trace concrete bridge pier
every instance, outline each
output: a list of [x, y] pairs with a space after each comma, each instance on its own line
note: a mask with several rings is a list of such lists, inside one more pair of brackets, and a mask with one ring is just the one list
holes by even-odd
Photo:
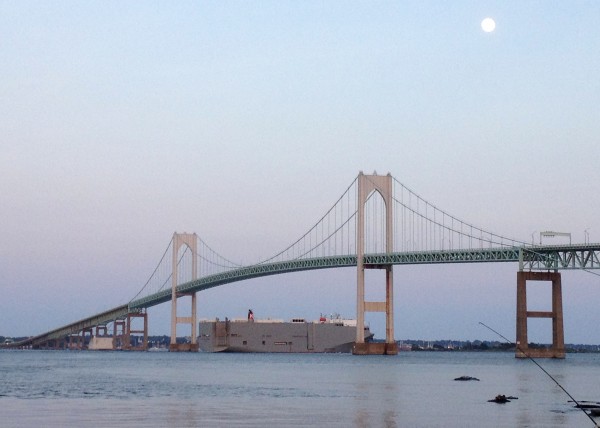
[[[182, 234], [174, 233], [173, 240], [173, 255], [172, 264], [173, 268], [172, 279], [172, 290], [171, 331], [171, 336], [170, 340], [169, 351], [174, 352], [183, 352], [187, 351], [196, 352], [200, 349], [197, 341], [197, 330], [196, 293], [181, 293], [177, 292], [178, 263], [178, 254], [180, 247], [185, 245], [191, 250], [192, 256], [192, 279], [197, 279], [198, 275], [197, 268], [197, 235], [185, 233]], [[177, 298], [183, 296], [191, 296], [191, 315], [187, 317], [179, 317], [177, 314]], [[177, 343], [177, 324], [189, 324], [191, 328], [191, 343]]]
[[33, 349], [41, 349], [58, 350], [62, 350], [66, 349], [66, 337], [62, 337], [58, 338], [50, 339], [49, 340], [43, 343], [36, 347], [34, 345]]
[[58, 339], [51, 339], [53, 340], [49, 340], [44, 343], [40, 345], [39, 349], [50, 350], [55, 350], [59, 349], [58, 347], [59, 343]]
[[[55, 350], [63, 350], [67, 349], [72, 350], [83, 350], [87, 349], [89, 344], [93, 338], [93, 327], [87, 327], [80, 330], [72, 332], [64, 336], [49, 338], [32, 345], [31, 344], [31, 349]], [[25, 350], [29, 348], [21, 348]]]
[[93, 337], [93, 327], [86, 327], [81, 330], [81, 345], [80, 350], [88, 349], [89, 343]]
[[124, 338], [126, 329], [126, 320], [115, 320], [113, 324], [113, 350], [123, 349], [125, 342]]
[[[515, 358], [522, 358], [533, 357], [536, 358], [565, 358], [562, 301], [561, 274], [558, 272], [547, 272], [519, 271], [517, 274], [517, 300], [516, 323], [516, 343]], [[552, 311], [527, 311], [527, 281], [544, 281], [552, 283]], [[547, 349], [529, 348], [527, 325], [528, 318], [552, 318], [552, 347]]]
[[95, 336], [107, 336], [107, 332], [108, 330], [106, 325], [99, 325], [95, 327]]
[[68, 349], [73, 350], [82, 350], [83, 348], [83, 337], [81, 334], [77, 333], [73, 333], [68, 336]]
[[[126, 321], [126, 327], [124, 337], [124, 342], [123, 349], [127, 350], [136, 351], [144, 351], [148, 349], [148, 320], [147, 313], [143, 312], [141, 313], [128, 313]], [[133, 346], [131, 342], [131, 334], [134, 333], [141, 334], [143, 338], [141, 345]], [[136, 329], [132, 328], [133, 319], [140, 318], [143, 320], [143, 325], [142, 329]]]
[[[393, 326], [393, 273], [392, 266], [376, 266], [366, 265], [365, 269], [386, 269], [386, 302], [372, 302], [364, 301], [364, 269], [362, 275], [363, 279], [362, 286], [359, 286], [359, 299], [363, 301], [358, 304], [359, 310], [363, 312], [360, 322], [357, 321], [357, 340], [353, 348], [353, 355], [396, 355], [398, 352], [397, 344], [394, 339]], [[364, 339], [364, 312], [384, 312], [386, 316], [386, 342], [365, 342]]]
[[90, 339], [87, 345], [87, 350], [115, 350], [114, 338], [108, 335], [108, 327], [104, 324], [100, 324], [89, 328], [91, 334]]
[[[357, 226], [357, 335], [352, 354], [359, 355], [366, 355], [379, 354], [396, 355], [399, 351], [394, 338], [393, 317], [393, 267], [389, 265], [364, 264], [365, 246], [365, 205], [370, 195], [375, 192], [379, 193], [385, 204], [386, 211], [385, 234], [385, 244], [386, 252], [393, 252], [392, 176], [388, 174], [384, 176], [372, 175], [364, 175], [361, 171], [358, 177], [358, 196], [357, 207], [358, 211]], [[386, 300], [382, 302], [365, 301], [365, 269], [383, 269], [386, 273]], [[384, 343], [364, 342], [364, 318], [365, 312], [384, 312], [386, 317], [386, 339]]]

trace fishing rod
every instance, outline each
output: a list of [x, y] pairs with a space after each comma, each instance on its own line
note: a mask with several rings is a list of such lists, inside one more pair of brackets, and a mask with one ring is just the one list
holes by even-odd
[[[586, 412], [580, 405], [580, 404], [564, 387], [531, 356], [526, 352], [515, 342], [515, 348], [519, 351], [535, 364], [538, 367], [564, 392], [576, 405], [576, 407], [581, 409], [587, 417], [591, 420], [595, 427], [599, 427], [599, 426], [591, 415]], [[503, 335], [498, 332], [484, 323], [479, 321], [479, 325], [480, 324], [496, 334], [502, 338], [508, 343], [512, 345], [513, 343]]]

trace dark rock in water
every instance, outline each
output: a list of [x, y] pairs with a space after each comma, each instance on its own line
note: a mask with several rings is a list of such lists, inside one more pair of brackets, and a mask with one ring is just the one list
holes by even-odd
[[513, 398], [513, 399], [515, 398], [511, 396], [507, 397], [505, 395], [501, 394], [499, 395], [497, 395], [494, 399], [490, 400], [488, 400], [488, 402], [503, 403], [511, 402], [509, 398]]
[[479, 381], [479, 379], [474, 377], [464, 375], [454, 379], [456, 381]]
[[595, 407], [593, 408], [586, 409], [590, 412], [590, 415], [595, 416], [600, 416], [600, 407]]

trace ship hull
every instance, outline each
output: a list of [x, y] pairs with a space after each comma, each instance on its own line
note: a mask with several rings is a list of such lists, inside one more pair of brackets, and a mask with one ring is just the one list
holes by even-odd
[[[313, 322], [279, 322], [257, 321], [215, 321], [200, 321], [198, 342], [200, 350], [206, 352], [242, 352], [265, 353], [348, 353], [352, 351], [356, 336], [356, 326], [346, 325], [342, 323], [329, 322], [325, 323]], [[373, 337], [368, 328], [365, 328], [365, 337], [367, 341]]]

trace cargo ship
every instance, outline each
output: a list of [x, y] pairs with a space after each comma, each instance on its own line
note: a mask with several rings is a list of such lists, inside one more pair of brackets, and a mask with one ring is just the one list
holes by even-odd
[[[338, 316], [324, 317], [314, 321], [307, 321], [302, 318], [293, 319], [289, 321], [266, 319], [256, 321], [250, 311], [248, 319], [201, 320], [199, 324], [199, 334], [198, 341], [200, 350], [204, 352], [243, 352], [266, 353], [346, 353], [351, 352], [356, 338], [356, 320], [342, 318]], [[373, 336], [368, 327], [365, 327], [365, 341], [371, 341]]]

